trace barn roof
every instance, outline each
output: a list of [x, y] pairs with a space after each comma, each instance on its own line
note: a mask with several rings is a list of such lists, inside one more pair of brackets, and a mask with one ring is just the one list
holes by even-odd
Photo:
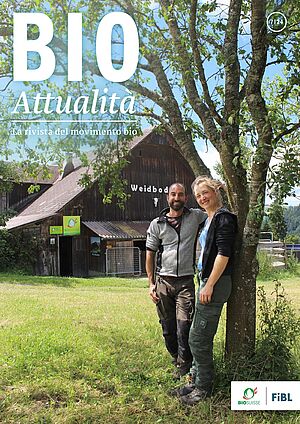
[[26, 169], [26, 162], [22, 165], [12, 162], [5, 162], [5, 164], [13, 166], [15, 174], [15, 178], [12, 182], [19, 184], [25, 183], [32, 184], [44, 184], [49, 185], [53, 184], [55, 180], [59, 177], [59, 165], [47, 165], [47, 175], [42, 170], [35, 176], [31, 176], [27, 174]]
[[118, 239], [145, 239], [148, 226], [149, 226], [149, 221], [131, 221], [127, 222], [123, 221], [83, 221], [82, 223], [96, 234], [102, 238], [107, 240]]
[[9, 230], [27, 225], [27, 224], [36, 223], [46, 218], [50, 217], [54, 215], [54, 213], [49, 213], [43, 212], [45, 213], [39, 213], [30, 215], [22, 216], [19, 215], [10, 219], [6, 224], [6, 227], [3, 227]]
[[79, 184], [80, 179], [86, 168], [80, 167], [62, 179], [55, 181], [53, 185], [47, 190], [37, 199], [26, 208], [16, 217], [9, 220], [6, 225], [7, 229], [11, 229], [26, 225], [54, 215], [74, 198], [84, 190], [83, 186]]
[[57, 165], [49, 165], [47, 168], [49, 172], [49, 176], [44, 176], [41, 171], [36, 177], [33, 177], [27, 176], [24, 178], [22, 176], [20, 177], [22, 182], [24, 183], [39, 184], [53, 184], [55, 180], [56, 181], [59, 176], [59, 166]]
[[[53, 185], [28, 206], [17, 216], [9, 220], [6, 224], [6, 229], [12, 229], [27, 225], [28, 224], [40, 221], [57, 213], [66, 205], [78, 195], [86, 189], [80, 183], [81, 175], [87, 171], [87, 167], [82, 167], [77, 160], [75, 169], [64, 177], [56, 180]], [[134, 138], [130, 143], [130, 151], [134, 148], [146, 138], [154, 129], [146, 129], [142, 135]]]

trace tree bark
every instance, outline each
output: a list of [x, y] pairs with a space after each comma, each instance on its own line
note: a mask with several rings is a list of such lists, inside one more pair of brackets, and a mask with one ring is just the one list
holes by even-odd
[[[258, 266], [256, 254], [264, 211], [267, 172], [273, 151], [272, 143], [273, 135], [266, 105], [261, 92], [261, 86], [267, 58], [267, 36], [265, 19], [266, 13], [266, 0], [252, 0], [251, 9], [252, 60], [246, 80], [245, 94], [250, 113], [256, 128], [258, 136], [256, 149], [253, 159], [249, 189], [249, 210], [246, 216], [245, 226], [241, 227], [237, 243], [233, 290], [228, 306], [227, 319], [226, 351], [230, 356], [241, 348], [246, 348], [245, 354], [255, 350], [256, 284], [256, 279], [258, 272]], [[238, 307], [239, 316], [235, 313]]]

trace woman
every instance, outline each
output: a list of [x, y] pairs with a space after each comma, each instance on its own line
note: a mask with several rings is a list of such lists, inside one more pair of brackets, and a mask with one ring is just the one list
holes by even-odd
[[201, 249], [198, 264], [199, 277], [200, 283], [196, 303], [195, 313], [189, 336], [189, 342], [194, 360], [194, 382], [178, 390], [177, 394], [181, 396], [181, 400], [184, 404], [192, 405], [211, 396], [214, 376], [213, 357], [213, 341], [217, 328], [223, 305], [229, 298], [231, 291], [232, 257], [233, 253], [235, 236], [237, 229], [237, 220], [235, 215], [223, 207], [221, 192], [222, 183], [205, 176], [200, 176], [192, 183], [192, 190], [199, 206], [205, 210], [208, 216], [200, 231], [199, 240]]

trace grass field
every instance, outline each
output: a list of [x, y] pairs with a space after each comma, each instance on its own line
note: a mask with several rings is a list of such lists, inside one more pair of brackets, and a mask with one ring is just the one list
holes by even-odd
[[[172, 379], [172, 367], [165, 349], [154, 306], [148, 298], [146, 279], [85, 279], [45, 277], [35, 277], [0, 274], [0, 423], [100, 423], [237, 423], [300, 423], [299, 413], [279, 412], [250, 413], [230, 411], [230, 398], [219, 391], [210, 399], [192, 408], [186, 408], [166, 393], [175, 385]], [[283, 284], [300, 315], [300, 278], [290, 277]], [[225, 328], [223, 315], [216, 339], [215, 352], [220, 355], [223, 348]], [[264, 285], [269, 295], [275, 285], [270, 281], [258, 283]]]

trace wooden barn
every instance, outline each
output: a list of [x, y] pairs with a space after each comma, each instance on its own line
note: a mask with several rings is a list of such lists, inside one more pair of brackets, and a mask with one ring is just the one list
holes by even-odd
[[[43, 192], [50, 188], [59, 176], [59, 171], [58, 166], [49, 166], [49, 177], [44, 177], [40, 175], [36, 178], [27, 178], [22, 177], [22, 172], [23, 171], [19, 170], [19, 182], [12, 182], [12, 188], [10, 191], [6, 191], [0, 192], [0, 214], [10, 209], [15, 211], [20, 212], [27, 206], [40, 196]], [[33, 185], [39, 185], [39, 191], [32, 193], [28, 192], [29, 187]]]
[[[169, 134], [161, 134], [148, 129], [142, 135], [132, 140], [129, 155], [129, 164], [124, 168], [122, 177], [128, 181], [127, 189], [130, 197], [122, 211], [115, 202], [108, 205], [104, 205], [96, 183], [90, 189], [85, 189], [78, 183], [85, 169], [80, 165], [69, 166], [55, 182], [17, 216], [8, 221], [7, 228], [11, 231], [26, 231], [40, 240], [41, 247], [36, 272], [41, 275], [82, 276], [136, 274], [145, 273], [145, 247], [146, 231], [151, 220], [158, 215], [160, 210], [167, 206], [166, 195], [169, 185], [175, 181], [183, 182], [189, 189], [194, 177], [193, 172], [174, 141]], [[190, 195], [189, 206], [196, 205]]]

